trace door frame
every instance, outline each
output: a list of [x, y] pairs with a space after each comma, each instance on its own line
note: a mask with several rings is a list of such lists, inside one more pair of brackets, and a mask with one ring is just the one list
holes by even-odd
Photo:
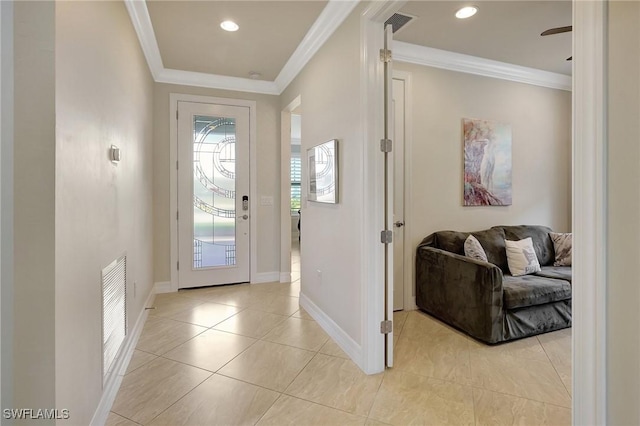
[[250, 236], [249, 242], [250, 246], [250, 282], [254, 282], [257, 276], [257, 210], [258, 206], [257, 199], [257, 187], [256, 128], [257, 115], [256, 110], [256, 101], [174, 93], [170, 93], [170, 113], [169, 117], [170, 127], [170, 153], [169, 157], [170, 179], [170, 205], [169, 216], [170, 220], [171, 266], [171, 273], [170, 292], [176, 292], [179, 288], [177, 264], [178, 260], [178, 226], [176, 214], [178, 210], [178, 187], [177, 183], [178, 175], [176, 166], [178, 158], [178, 125], [177, 114], [179, 101], [245, 107], [249, 108], [249, 142], [250, 210], [249, 228]]
[[[574, 279], [583, 283], [574, 289], [574, 320], [572, 350], [573, 392], [572, 404], [573, 424], [607, 424], [607, 357], [606, 334], [607, 326], [606, 303], [607, 277], [606, 262], [607, 256], [607, 201], [606, 197], [607, 171], [606, 163], [607, 143], [606, 127], [607, 119], [607, 49], [606, 38], [608, 25], [607, 0], [586, 1], [573, 0], [573, 90], [572, 114], [573, 140], [572, 225], [576, 238], [574, 254]], [[366, 208], [379, 208], [379, 194], [383, 188], [379, 177], [383, 166], [376, 159], [375, 141], [380, 139], [381, 132], [379, 126], [382, 104], [381, 78], [377, 60], [379, 50], [382, 46], [381, 27], [386, 18], [401, 8], [405, 1], [388, 0], [373, 3], [362, 16], [361, 36], [362, 113], [363, 121], [365, 181], [370, 182], [365, 188]], [[364, 220], [365, 239], [364, 243], [365, 257], [370, 262], [363, 262], [363, 306], [362, 325], [363, 369], [369, 374], [384, 370], [383, 345], [379, 344], [379, 324], [383, 303], [380, 285], [384, 272], [371, 263], [382, 259], [379, 241], [375, 237], [379, 229], [380, 213], [372, 209], [372, 214]]]
[[413, 115], [412, 84], [412, 76], [410, 72], [396, 70], [393, 69], [393, 80], [400, 80], [404, 81], [404, 121], [405, 125], [404, 134], [404, 157], [403, 161], [404, 167], [404, 188], [403, 192], [404, 204], [404, 281], [403, 303], [405, 311], [417, 309], [415, 292], [414, 279], [415, 252], [411, 238], [412, 222], [412, 201], [411, 197], [412, 191], [412, 164], [408, 159], [412, 158]]
[[291, 113], [301, 106], [301, 94], [294, 99], [281, 112], [281, 208], [280, 206], [281, 217], [280, 278], [280, 282], [291, 282], [291, 220], [290, 205], [291, 201], [290, 178], [291, 144]]
[[[385, 261], [384, 247], [380, 239], [380, 232], [385, 228], [384, 218], [384, 164], [380, 149], [380, 141], [384, 136], [384, 95], [383, 91], [384, 77], [383, 65], [380, 59], [380, 51], [384, 46], [384, 22], [403, 6], [406, 1], [388, 0], [390, 1], [373, 2], [364, 10], [361, 16], [360, 35], [361, 45], [360, 68], [361, 97], [360, 102], [363, 154], [364, 209], [368, 213], [364, 216], [362, 224], [363, 234], [363, 247], [361, 276], [363, 277], [361, 285], [362, 303], [361, 335], [362, 359], [360, 365], [366, 374], [375, 374], [385, 370], [385, 335], [380, 333], [380, 323], [384, 320], [385, 304], [384, 280], [386, 271], [384, 267]], [[391, 230], [391, 219], [385, 227]]]
[[573, 280], [581, 285], [573, 287], [573, 302], [572, 383], [573, 395], [572, 402], [573, 424], [577, 425], [590, 424], [607, 424], [607, 315], [606, 311], [607, 277], [607, 128], [607, 64], [608, 0], [587, 1], [573, 0], [573, 59], [572, 124], [573, 129], [572, 154], [573, 165], [572, 178], [572, 231], [575, 235], [573, 255]]

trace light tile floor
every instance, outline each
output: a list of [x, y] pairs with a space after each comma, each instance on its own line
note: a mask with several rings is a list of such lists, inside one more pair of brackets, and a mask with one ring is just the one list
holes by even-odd
[[419, 311], [394, 313], [395, 366], [384, 373], [366, 376], [298, 304], [299, 284], [299, 258], [295, 254], [292, 263], [294, 282], [228, 286], [188, 290], [157, 296], [154, 310], [148, 319], [108, 419], [107, 425], [223, 425], [246, 424], [275, 425], [400, 425], [413, 424], [436, 425], [569, 425], [571, 421], [571, 329], [564, 330], [497, 346], [486, 346]]

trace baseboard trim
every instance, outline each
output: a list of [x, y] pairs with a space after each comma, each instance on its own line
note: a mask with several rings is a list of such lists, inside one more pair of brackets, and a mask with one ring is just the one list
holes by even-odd
[[363, 361], [362, 351], [362, 347], [354, 340], [326, 314], [304, 294], [300, 293], [299, 303], [307, 312], [339, 346], [358, 366], [362, 370], [366, 372]]
[[156, 282], [154, 285], [154, 294], [158, 294], [174, 292], [172, 288], [171, 283], [170, 281], [166, 281], [164, 282]]
[[280, 274], [280, 282], [283, 283], [291, 282], [291, 273], [289, 272], [283, 272], [281, 273]]
[[[148, 315], [148, 310], [143, 309], [139, 315], [134, 327], [126, 338], [124, 343], [118, 355], [115, 360], [115, 365], [111, 374], [107, 379], [104, 384], [102, 396], [90, 424], [92, 426], [101, 426], [105, 424], [120, 387], [122, 381], [140, 336]], [[145, 303], [145, 307], [153, 305], [155, 297], [155, 286], [150, 293]]]
[[275, 282], [279, 282], [280, 278], [280, 272], [278, 271], [273, 271], [275, 272], [270, 272], [258, 273], [252, 278], [251, 283], [258, 283]]

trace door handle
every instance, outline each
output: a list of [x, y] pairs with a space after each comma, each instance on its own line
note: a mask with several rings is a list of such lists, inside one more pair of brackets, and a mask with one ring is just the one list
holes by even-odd
[[245, 214], [241, 216], [237, 216], [237, 218], [245, 220], [247, 220], [249, 216], [246, 214]]
[[396, 221], [394, 224], [394, 226], [399, 228], [404, 226], [404, 222], [400, 221]]

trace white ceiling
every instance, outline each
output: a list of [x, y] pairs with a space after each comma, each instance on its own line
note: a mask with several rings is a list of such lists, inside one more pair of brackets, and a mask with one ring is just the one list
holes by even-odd
[[[289, 0], [283, 1], [263, 0], [205, 1], [125, 0], [128, 9], [156, 81], [266, 93], [279, 94], [353, 9], [357, 2], [352, 0]], [[456, 19], [453, 14], [459, 7], [469, 3], [455, 0], [443, 1], [408, 1], [400, 11], [418, 17], [394, 35], [394, 39], [412, 44], [480, 57], [566, 75], [571, 75], [571, 63], [565, 60], [571, 53], [571, 33], [542, 37], [538, 35], [547, 28], [571, 25], [571, 0], [532, 1], [524, 0], [500, 1], [473, 1], [480, 9], [476, 16], [464, 21]], [[229, 33], [220, 29], [219, 24], [224, 19], [233, 19], [241, 26], [237, 32]], [[261, 73], [257, 80], [249, 80], [249, 72]]]

